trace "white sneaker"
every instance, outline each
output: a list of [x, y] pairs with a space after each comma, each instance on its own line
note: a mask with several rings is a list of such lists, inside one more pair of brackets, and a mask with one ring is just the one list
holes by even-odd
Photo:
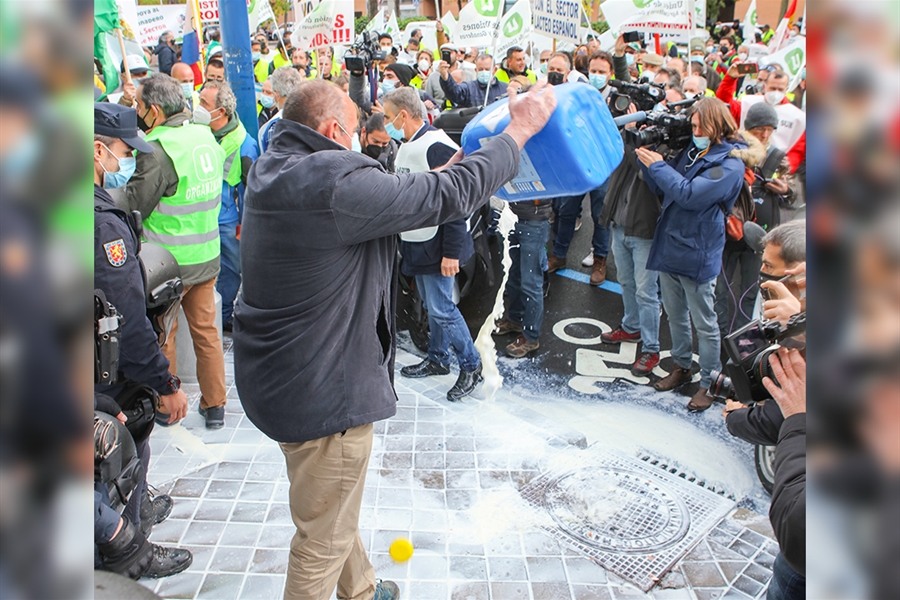
[[590, 252], [581, 262], [582, 266], [585, 267], [591, 267], [593, 266], [594, 258], [593, 252]]

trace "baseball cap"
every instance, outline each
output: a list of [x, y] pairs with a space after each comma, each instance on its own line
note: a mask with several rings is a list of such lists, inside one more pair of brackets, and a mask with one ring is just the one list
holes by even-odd
[[129, 71], [133, 74], [149, 71], [149, 68], [144, 58], [137, 55], [132, 54], [126, 56], [126, 63]]
[[643, 57], [643, 62], [645, 65], [658, 66], [662, 66], [664, 61], [662, 56], [654, 53], [650, 53]]
[[130, 107], [112, 103], [94, 102], [94, 133], [97, 134], [120, 139], [133, 149], [143, 153], [152, 153], [154, 148], [138, 136], [137, 111]]
[[692, 38], [690, 41], [690, 52], [705, 52], [706, 45], [704, 41], [700, 38]]

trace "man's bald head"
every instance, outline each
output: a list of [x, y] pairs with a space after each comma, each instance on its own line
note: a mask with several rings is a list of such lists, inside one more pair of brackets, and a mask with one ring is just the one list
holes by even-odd
[[283, 110], [283, 119], [294, 121], [312, 129], [349, 149], [352, 144], [352, 134], [357, 130], [358, 116], [356, 106], [347, 94], [333, 83], [319, 80], [311, 80], [300, 85], [290, 92]]
[[190, 66], [182, 62], [177, 62], [173, 64], [171, 71], [171, 77], [180, 83], [194, 83], [194, 74]]

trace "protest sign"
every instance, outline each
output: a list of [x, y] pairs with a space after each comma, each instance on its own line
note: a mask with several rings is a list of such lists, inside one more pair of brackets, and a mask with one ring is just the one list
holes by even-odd
[[581, 3], [575, 0], [533, 0], [532, 8], [533, 16], [533, 29], [535, 33], [562, 41], [570, 42], [575, 44], [579, 43], [582, 11]]
[[460, 10], [457, 23], [454, 27], [454, 34], [452, 41], [459, 46], [467, 46], [488, 47], [493, 44], [502, 6], [501, 0], [474, 0]]
[[799, 84], [803, 69], [806, 65], [806, 38], [802, 36], [798, 36], [789, 45], [774, 53], [768, 56], [760, 57], [759, 64], [764, 67], [777, 64], [789, 75], [790, 79], [789, 90], [793, 90]]
[[172, 31], [177, 39], [181, 39], [186, 9], [184, 4], [178, 5], [142, 5], [137, 8], [136, 15], [137, 20], [136, 41], [142, 46], [153, 46], [157, 45], [159, 37], [164, 31]]
[[694, 19], [695, 3], [691, 0], [608, 0], [601, 5], [601, 9], [611, 29], [615, 35], [629, 31], [639, 31], [653, 33], [673, 33], [688, 34], [694, 30]]
[[494, 54], [499, 57], [504, 56], [509, 48], [515, 46], [526, 48], [532, 32], [531, 8], [529, 0], [518, 0], [501, 19]]
[[[322, 0], [318, 5], [314, 6], [302, 20], [297, 22], [291, 37], [292, 47], [307, 51], [336, 44], [349, 44], [353, 43], [354, 33], [353, 4], [352, 0]], [[315, 2], [303, 2], [305, 6]]]

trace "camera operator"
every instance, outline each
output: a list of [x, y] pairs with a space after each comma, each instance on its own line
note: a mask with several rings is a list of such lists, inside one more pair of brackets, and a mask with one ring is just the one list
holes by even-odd
[[792, 600], [805, 598], [806, 532], [806, 362], [799, 351], [782, 347], [768, 359], [770, 368], [778, 383], [767, 377], [763, 379], [763, 384], [774, 400], [747, 407], [730, 400], [724, 412], [728, 431], [734, 436], [754, 444], [776, 446], [774, 464], [774, 486], [769, 516], [780, 550], [773, 567], [773, 577], [769, 585], [767, 600]]
[[747, 146], [737, 135], [737, 127], [725, 104], [715, 98], [701, 98], [689, 111], [692, 128], [692, 143], [667, 164], [661, 154], [646, 148], [637, 148], [636, 153], [648, 186], [663, 199], [662, 210], [646, 266], [659, 272], [663, 301], [673, 342], [672, 355], [675, 363], [672, 372], [653, 386], [659, 391], [673, 390], [691, 380], [692, 348], [691, 320], [697, 332], [701, 373], [700, 388], [686, 406], [690, 412], [699, 412], [708, 409], [714, 400], [707, 394], [712, 370], [721, 370], [719, 333], [714, 306], [715, 281], [720, 270], [725, 237], [724, 213], [729, 213], [741, 189], [744, 173], [744, 162], [730, 154], [733, 149]]

